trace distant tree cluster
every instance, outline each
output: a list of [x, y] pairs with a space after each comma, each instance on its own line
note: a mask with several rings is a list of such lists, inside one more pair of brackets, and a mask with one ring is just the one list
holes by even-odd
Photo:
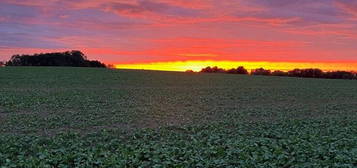
[[[338, 79], [357, 79], [357, 73], [350, 72], [344, 71], [335, 71], [325, 72], [319, 69], [314, 68], [316, 69], [311, 68], [307, 69], [296, 69], [285, 72], [279, 70], [273, 71], [262, 68], [258, 68], [251, 71], [250, 75], [255, 75], [276, 76], [296, 77], [309, 78], [317, 78]], [[208, 67], [204, 68], [199, 72], [204, 73], [220, 73], [239, 74], [249, 74], [247, 70], [242, 66], [235, 68], [226, 70], [216, 66], [214, 67]]]
[[0, 67], [5, 66], [5, 63], [1, 61], [0, 62]]
[[233, 68], [228, 70], [226, 70], [222, 68], [218, 68], [217, 66], [213, 67], [208, 66], [208, 67], [202, 69], [200, 72], [205, 73], [222, 73], [239, 74], [248, 74], [248, 72], [245, 68], [241, 66], [237, 68]]
[[86, 56], [80, 51], [73, 50], [73, 51], [60, 52], [50, 53], [45, 53], [30, 55], [13, 55], [10, 60], [5, 63], [6, 66], [61, 66], [82, 67], [106, 67], [106, 65], [96, 60], [88, 60]]
[[248, 74], [248, 71], [242, 66], [238, 66], [240, 67], [229, 69], [228, 68], [227, 73], [232, 74]]
[[226, 73], [226, 70], [225, 70], [221, 68], [216, 67], [218, 66], [212, 67], [208, 66], [208, 67], [202, 69], [201, 72], [208, 73]]
[[315, 78], [320, 78], [337, 79], [357, 79], [357, 73], [350, 72], [344, 71], [337, 71], [323, 72], [323, 71], [319, 69], [315, 69], [309, 68], [311, 69], [296, 69], [289, 71], [288, 72], [288, 76], [295, 77]]
[[262, 68], [257, 68], [259, 69], [252, 70], [251, 73], [253, 75], [272, 75], [272, 74], [271, 70], [267, 70]]

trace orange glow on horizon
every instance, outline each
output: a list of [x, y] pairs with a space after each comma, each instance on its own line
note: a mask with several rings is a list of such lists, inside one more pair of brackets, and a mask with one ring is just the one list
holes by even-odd
[[297, 68], [303, 69], [308, 68], [318, 68], [324, 71], [333, 71], [340, 70], [349, 71], [353, 71], [357, 72], [357, 62], [348, 63], [342, 62], [262, 62], [238, 61], [175, 61], [171, 62], [163, 62], [143, 63], [121, 64], [115, 64], [116, 69], [133, 69], [150, 70], [173, 71], [184, 71], [188, 70], [199, 71], [203, 68], [210, 66], [212, 67], [215, 66], [225, 69], [235, 68], [239, 66], [243, 66], [247, 69], [250, 70], [258, 68], [263, 68], [273, 70], [279, 70], [286, 71], [291, 70]]

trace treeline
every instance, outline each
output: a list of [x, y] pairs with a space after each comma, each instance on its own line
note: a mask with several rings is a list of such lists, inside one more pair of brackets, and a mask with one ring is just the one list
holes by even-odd
[[255, 69], [250, 72], [242, 66], [237, 67], [239, 68], [234, 68], [226, 70], [216, 66], [214, 67], [208, 67], [204, 68], [199, 72], [204, 73], [221, 73], [236, 74], [255, 75], [276, 76], [296, 77], [311, 78], [317, 78], [338, 79], [357, 79], [357, 73], [350, 72], [346, 71], [333, 71], [325, 72], [319, 69], [314, 68], [304, 69], [294, 69], [286, 72], [278, 70], [272, 71], [267, 69], [261, 68]]
[[5, 63], [6, 66], [61, 66], [82, 67], [106, 67], [106, 65], [96, 60], [88, 60], [86, 56], [80, 51], [72, 50], [74, 51], [59, 52], [49, 53], [45, 53], [30, 55], [13, 55], [10, 60]]

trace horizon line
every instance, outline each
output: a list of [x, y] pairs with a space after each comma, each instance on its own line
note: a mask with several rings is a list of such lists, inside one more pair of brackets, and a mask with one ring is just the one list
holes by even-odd
[[344, 71], [357, 72], [357, 62], [321, 62], [297, 62], [275, 61], [214, 61], [206, 60], [202, 61], [196, 60], [190, 61], [168, 61], [141, 63], [117, 63], [112, 65], [117, 69], [126, 69], [149, 70], [174, 71], [179, 72], [183, 72], [187, 70], [192, 70], [196, 72], [200, 71], [201, 69], [209, 66], [212, 67], [216, 66], [220, 68], [226, 69], [237, 68], [238, 66], [242, 66], [249, 70], [253, 70], [258, 68], [262, 68], [272, 70], [276, 70], [287, 71], [295, 69], [302, 69], [315, 68], [320, 69], [324, 71]]

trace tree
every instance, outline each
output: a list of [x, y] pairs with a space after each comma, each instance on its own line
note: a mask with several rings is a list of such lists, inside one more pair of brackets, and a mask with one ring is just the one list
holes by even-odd
[[248, 74], [248, 71], [242, 66], [237, 67], [236, 69], [234, 68], [227, 70], [227, 73], [234, 74]]
[[30, 55], [13, 55], [10, 60], [5, 64], [8, 66], [63, 66], [84, 67], [106, 67], [105, 64], [101, 63], [100, 61], [94, 60], [88, 60], [87, 57], [80, 51], [74, 50], [72, 51], [59, 52], [51, 53], [45, 53]]
[[283, 71], [277, 70], [275, 71], [273, 71], [271, 75], [276, 76], [288, 76], [288, 73]]
[[314, 78], [322, 78], [324, 76], [324, 72], [322, 70], [318, 69], [314, 69], [310, 68], [311, 69], [295, 69], [288, 72], [288, 76], [297, 77]]
[[205, 73], [212, 73], [212, 68], [209, 66], [205, 68], [202, 68], [200, 72]]
[[251, 74], [254, 75], [271, 75], [271, 71], [270, 70], [266, 70], [263, 68], [257, 68], [259, 69], [252, 70]]
[[357, 75], [356, 77], [357, 74], [351, 73], [353, 72], [341, 71], [336, 71], [332, 72], [326, 72], [324, 75], [325, 78], [336, 79], [356, 79]]
[[106, 67], [106, 65], [105, 64], [100, 62], [101, 61], [93, 60], [91, 61], [87, 61], [88, 67]]
[[115, 65], [111, 64], [107, 64], [106, 67], [110, 69], [115, 69], [116, 68]]
[[0, 67], [5, 66], [5, 63], [2, 61], [0, 61]]
[[306, 69], [302, 70], [302, 77], [315, 78], [319, 78], [323, 77], [323, 71], [319, 69]]
[[[357, 73], [355, 72], [339, 71], [325, 72], [321, 70], [316, 68], [300, 69], [294, 69], [287, 72], [285, 72], [278, 70], [271, 72], [271, 70], [267, 70], [263, 68], [258, 68], [251, 71], [251, 75], [263, 75], [284, 76], [296, 77], [311, 78], [320, 78], [341, 79], [357, 79]], [[237, 67], [239, 68], [234, 68], [227, 70], [222, 69], [216, 66], [214, 67], [208, 67], [204, 68], [199, 72], [210, 73], [219, 73], [240, 74], [248, 74], [248, 72], [243, 66]]]
[[207, 73], [224, 73], [227, 71], [223, 70], [225, 69], [219, 68], [216, 66], [212, 67], [212, 69], [209, 65], [208, 67], [202, 69], [200, 72]]

